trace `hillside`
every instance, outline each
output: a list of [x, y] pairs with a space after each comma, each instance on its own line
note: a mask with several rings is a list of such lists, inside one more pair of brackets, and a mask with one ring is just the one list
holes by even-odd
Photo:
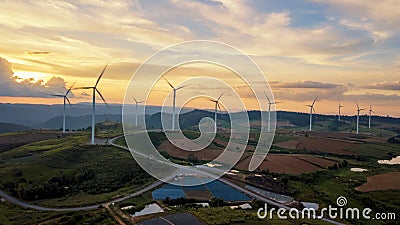
[[3, 133], [17, 132], [22, 131], [29, 130], [33, 128], [24, 125], [8, 123], [4, 123], [0, 122], [0, 134]]

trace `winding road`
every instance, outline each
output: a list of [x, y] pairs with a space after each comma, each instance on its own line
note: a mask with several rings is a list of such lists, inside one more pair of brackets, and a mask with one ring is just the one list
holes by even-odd
[[[4, 192], [5, 191], [0, 190], [0, 196], [6, 200], [14, 204], [18, 205], [22, 207], [29, 208], [42, 211], [55, 211], [59, 212], [66, 211], [85, 211], [97, 209], [108, 205], [112, 203], [118, 203], [130, 198], [137, 196], [151, 190], [158, 186], [162, 185], [165, 182], [158, 181], [135, 192], [108, 202], [88, 206], [76, 207], [57, 208], [53, 207], [47, 207], [35, 205], [28, 203], [16, 198], [11, 196]], [[231, 182], [223, 178], [219, 178], [219, 180], [227, 185], [240, 191], [258, 200], [273, 206], [284, 208], [288, 210], [291, 208], [273, 200], [260, 195], [242, 187]], [[129, 148], [115, 144], [115, 140], [123, 136], [119, 136], [109, 140], [110, 145], [114, 146], [120, 149], [131, 152]], [[344, 224], [325, 218], [319, 218], [319, 219], [332, 224], [339, 225], [344, 225]], [[206, 171], [202, 171], [198, 170], [203, 174], [212, 176], [214, 176]]]

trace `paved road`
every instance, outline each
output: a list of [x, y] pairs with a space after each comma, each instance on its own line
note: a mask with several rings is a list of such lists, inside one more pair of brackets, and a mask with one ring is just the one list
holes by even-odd
[[[19, 199], [15, 198], [0, 190], [0, 196], [10, 202], [19, 206], [33, 209], [43, 211], [82, 211], [93, 210], [99, 208], [100, 206], [107, 205], [113, 202], [118, 203], [133, 197], [144, 193], [162, 184], [162, 181], [158, 181], [150, 185], [131, 194], [115, 199], [112, 201], [101, 204], [97, 204], [88, 206], [78, 207], [58, 208], [38, 206], [23, 201]], [[258, 200], [274, 206], [284, 208], [289, 211], [290, 207], [284, 205], [271, 199], [262, 196], [242, 187], [231, 182], [223, 178], [219, 178], [219, 180], [227, 185], [240, 191]], [[133, 151], [126, 147], [118, 145], [114, 143], [115, 140], [121, 137], [117, 137], [110, 140], [110, 144], [126, 151]], [[344, 224], [325, 218], [320, 219], [333, 224], [340, 225]], [[215, 176], [209, 172], [198, 169], [200, 173], [213, 177]], [[167, 179], [174, 178], [172, 176]]]
[[[260, 195], [240, 186], [233, 183], [221, 177], [222, 178], [218, 178], [218, 180], [233, 188], [234, 188], [258, 200], [268, 204], [268, 205], [277, 206], [275, 207], [285, 208], [286, 210], [290, 210], [291, 208], [278, 202]], [[133, 151], [126, 147], [115, 144], [114, 141], [122, 136], [118, 137], [117, 137], [110, 140], [110, 144], [114, 146], [122, 149], [128, 151]], [[198, 170], [196, 170], [196, 171], [210, 177], [215, 177], [215, 175], [206, 171], [203, 170], [198, 167], [197, 166]], [[319, 219], [329, 223], [337, 225], [344, 225], [344, 224], [325, 218], [323, 218]], [[134, 153], [138, 154], [147, 157], [147, 156], [141, 153], [137, 152]], [[160, 160], [156, 160], [163, 164], [164, 162]]]
[[132, 197], [137, 196], [151, 190], [152, 189], [164, 183], [160, 181], [158, 181], [146, 187], [128, 195], [113, 200], [105, 203], [100, 204], [96, 204], [88, 206], [78, 207], [71, 207], [61, 208], [47, 207], [35, 205], [28, 203], [16, 198], [9, 195], [3, 191], [0, 190], [0, 196], [10, 202], [14, 204], [18, 205], [22, 207], [29, 208], [42, 211], [84, 211], [97, 209], [101, 206], [109, 204], [113, 202], [118, 203]]

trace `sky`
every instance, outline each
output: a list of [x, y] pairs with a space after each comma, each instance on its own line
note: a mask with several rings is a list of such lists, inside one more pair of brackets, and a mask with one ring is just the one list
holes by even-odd
[[[244, 1], [212, 0], [181, 1], [177, 0], [141, 1], [0, 1], [0, 103], [26, 103], [61, 104], [63, 99], [53, 98], [48, 94], [62, 94], [75, 82], [75, 86], [93, 86], [104, 65], [109, 64], [103, 78], [98, 87], [109, 103], [123, 103], [127, 86], [137, 67], [156, 52], [168, 46], [191, 40], [208, 40], [222, 42], [241, 50], [255, 61], [269, 82], [276, 101], [282, 102], [276, 106], [278, 110], [308, 112], [307, 105], [318, 95], [318, 100], [315, 107], [317, 113], [336, 114], [339, 100], [344, 106], [342, 114], [354, 115], [356, 111], [355, 101], [363, 108], [368, 108], [372, 103], [375, 114], [400, 117], [400, 20], [400, 4], [398, 0], [365, 1], [347, 0], [297, 0], [275, 1], [248, 0]], [[212, 74], [226, 78], [235, 76], [228, 71], [208, 65], [185, 65], [166, 74], [171, 83], [178, 84], [184, 80], [186, 76]], [[147, 104], [161, 105], [171, 88], [161, 79], [155, 86], [155, 91], [147, 100]], [[70, 97], [72, 103], [89, 102], [91, 93], [74, 89]], [[207, 98], [190, 101], [187, 106], [202, 108], [213, 108]], [[220, 92], [218, 87], [193, 88], [193, 93], [201, 95], [210, 92]], [[252, 96], [243, 96], [249, 102], [248, 107], [252, 107]], [[230, 96], [223, 96], [226, 106], [231, 101]], [[230, 82], [235, 86], [235, 77]], [[241, 87], [239, 83], [233, 88]]]

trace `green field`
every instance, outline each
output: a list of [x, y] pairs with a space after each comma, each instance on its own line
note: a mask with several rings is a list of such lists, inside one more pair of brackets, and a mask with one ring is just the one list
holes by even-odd
[[139, 167], [133, 159], [130, 153], [111, 146], [103, 146], [99, 145], [91, 146], [85, 144], [87, 140], [86, 136], [77, 135], [64, 138], [42, 141], [26, 145], [0, 154], [1, 159], [0, 166], [1, 185], [3, 190], [7, 191], [17, 197], [29, 201], [34, 201], [38, 204], [50, 206], [70, 206], [85, 205], [109, 201], [114, 198], [134, 191], [154, 181], [155, 180]]
[[[9, 149], [0, 153], [0, 188], [16, 197], [35, 204], [44, 206], [65, 207], [82, 206], [107, 202], [135, 191], [156, 181], [137, 165], [130, 153], [122, 149], [107, 145], [87, 145], [90, 136], [88, 132], [80, 132], [45, 140], [28, 142], [19, 147]], [[275, 153], [316, 155], [336, 161], [335, 165], [321, 171], [297, 175], [273, 173], [266, 171], [256, 171], [267, 177], [273, 183], [267, 184], [257, 184], [258, 188], [273, 184], [282, 187], [282, 191], [298, 200], [318, 203], [320, 207], [335, 206], [337, 197], [344, 196], [348, 199], [348, 207], [370, 208], [382, 212], [400, 212], [399, 190], [378, 191], [363, 193], [353, 190], [367, 181], [368, 176], [400, 170], [400, 165], [381, 165], [376, 162], [380, 159], [389, 159], [400, 154], [400, 145], [386, 142], [361, 142], [346, 150], [354, 154], [354, 156], [310, 152], [300, 149], [289, 149], [273, 146], [270, 151]], [[117, 224], [104, 208], [88, 212], [65, 213], [51, 212], [39, 212], [18, 207], [6, 202], [0, 205], [0, 221], [4, 224], [26, 224], [27, 219], [33, 224]], [[263, 220], [257, 218], [256, 209], [263, 204], [252, 201], [253, 210], [233, 210], [226, 206], [207, 208], [200, 208], [190, 204], [172, 207], [162, 202], [157, 202], [166, 210], [165, 214], [184, 212], [190, 212], [206, 224], [328, 224], [318, 220], [282, 220], [276, 217]], [[129, 213], [140, 210], [152, 201], [151, 192], [147, 192], [111, 207], [113, 211], [120, 215], [125, 214], [121, 219], [129, 224]], [[314, 130], [329, 131], [335, 130], [345, 132], [351, 129], [352, 123], [338, 124], [331, 121], [317, 121]], [[290, 130], [282, 130], [275, 135], [274, 143], [302, 138], [306, 135], [298, 132], [304, 128], [296, 127]], [[122, 134], [121, 126], [115, 123], [105, 123], [98, 131], [98, 138], [111, 138]], [[367, 135], [385, 140], [396, 134], [386, 127], [370, 129], [362, 127], [360, 131], [371, 132]], [[149, 135], [156, 148], [167, 139], [164, 133], [150, 132]], [[344, 223], [355, 224], [389, 224], [396, 221], [384, 221], [348, 220]], [[192, 165], [190, 159], [177, 158], [161, 152], [169, 160], [182, 165]], [[195, 139], [201, 134], [196, 131], [183, 131], [184, 135], [190, 139]], [[358, 173], [349, 171], [353, 167], [368, 168], [368, 172]], [[114, 142], [122, 146], [126, 146], [125, 140], [123, 136]], [[134, 209], [122, 212], [120, 208], [129, 205], [135, 205]], [[254, 174], [248, 171], [240, 171], [242, 178]], [[224, 148], [214, 141], [211, 145], [214, 148]], [[224, 135], [217, 135], [217, 139], [228, 140]], [[31, 131], [18, 134], [18, 136], [30, 135]], [[160, 215], [152, 215], [145, 218], [152, 218]], [[255, 141], [250, 141], [248, 145], [254, 145]], [[259, 135], [255, 133], [256, 141]], [[20, 218], [21, 213], [26, 218]]]

